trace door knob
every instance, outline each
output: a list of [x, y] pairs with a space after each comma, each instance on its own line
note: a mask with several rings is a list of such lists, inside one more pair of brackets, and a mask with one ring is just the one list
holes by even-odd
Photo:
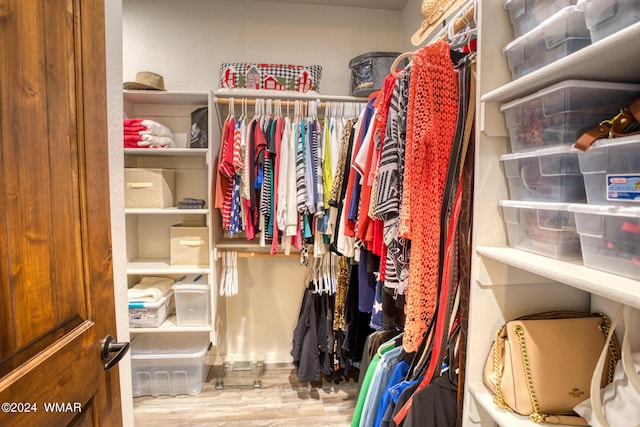
[[105, 362], [104, 369], [107, 370], [111, 369], [114, 366], [122, 359], [129, 349], [131, 343], [127, 342], [116, 342], [114, 336], [108, 335], [102, 339], [101, 346], [101, 352], [102, 360]]

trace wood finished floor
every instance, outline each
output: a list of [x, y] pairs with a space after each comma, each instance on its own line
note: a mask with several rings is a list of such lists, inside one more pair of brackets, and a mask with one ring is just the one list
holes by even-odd
[[135, 427], [194, 426], [240, 426], [244, 427], [267, 426], [328, 426], [333, 427], [350, 425], [357, 398], [357, 370], [352, 377], [337, 384], [324, 380], [320, 383], [299, 383], [293, 364], [265, 365], [260, 388], [232, 386], [233, 374], [228, 376], [223, 389], [216, 389], [216, 379], [220, 372], [216, 367], [212, 368], [200, 394], [193, 396], [142, 396], [134, 399], [134, 419]]

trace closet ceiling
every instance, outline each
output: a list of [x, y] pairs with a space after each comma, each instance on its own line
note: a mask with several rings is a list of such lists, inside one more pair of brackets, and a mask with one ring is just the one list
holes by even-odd
[[[374, 9], [395, 10], [402, 11], [408, 0], [275, 0], [279, 2], [290, 3], [309, 4], [328, 5]], [[274, 1], [274, 0], [261, 0], [264, 1]]]

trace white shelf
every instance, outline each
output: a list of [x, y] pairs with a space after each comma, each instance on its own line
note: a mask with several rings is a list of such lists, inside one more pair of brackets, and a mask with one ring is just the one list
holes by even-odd
[[574, 261], [558, 260], [507, 247], [500, 247], [478, 246], [477, 251], [480, 255], [500, 262], [573, 287], [640, 309], [640, 282], [635, 280], [586, 267], [581, 263]]
[[638, 72], [640, 65], [640, 44], [638, 40], [640, 36], [640, 22], [628, 27], [551, 64], [513, 81], [481, 96], [481, 102], [506, 102], [527, 95], [561, 81], [569, 79], [576, 79], [619, 82], [638, 83], [640, 79]]
[[123, 96], [125, 101], [130, 101], [136, 104], [152, 104], [185, 105], [199, 104], [206, 105], [208, 102], [208, 93], [205, 91], [157, 91], [141, 90], [139, 91], [125, 90]]
[[[550, 424], [536, 424], [527, 417], [496, 407], [493, 401], [493, 395], [489, 389], [482, 383], [474, 383], [469, 385], [469, 389], [473, 397], [476, 401], [485, 411], [489, 413], [491, 417], [498, 425], [508, 427], [530, 427], [544, 425], [552, 425]], [[566, 426], [563, 424], [552, 424], [555, 426]]]
[[127, 274], [132, 275], [138, 275], [161, 274], [166, 275], [189, 274], [211, 274], [211, 269], [207, 266], [172, 266], [168, 259], [148, 259], [146, 260], [137, 260], [129, 261], [127, 265]]
[[168, 208], [125, 208], [125, 214], [156, 214], [177, 215], [188, 214], [197, 215], [205, 215], [209, 213], [209, 210], [205, 208], [203, 209], [179, 209], [175, 207]]
[[130, 155], [142, 157], [206, 157], [208, 150], [207, 148], [172, 148], [160, 149], [138, 148], [125, 148], [124, 151], [125, 155]]
[[211, 326], [190, 327], [178, 326], [175, 315], [171, 315], [158, 327], [131, 327], [129, 332], [133, 334], [136, 333], [140, 334], [145, 333], [174, 333], [197, 332], [209, 332], [213, 330]]

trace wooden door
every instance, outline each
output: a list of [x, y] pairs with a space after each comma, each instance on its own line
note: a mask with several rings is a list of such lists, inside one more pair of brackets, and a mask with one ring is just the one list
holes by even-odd
[[0, 0], [0, 129], [0, 384], [0, 426], [119, 426], [122, 421], [117, 367], [107, 371], [101, 353], [101, 341], [107, 335], [115, 335], [114, 305], [110, 231], [104, 25], [104, 0]]

